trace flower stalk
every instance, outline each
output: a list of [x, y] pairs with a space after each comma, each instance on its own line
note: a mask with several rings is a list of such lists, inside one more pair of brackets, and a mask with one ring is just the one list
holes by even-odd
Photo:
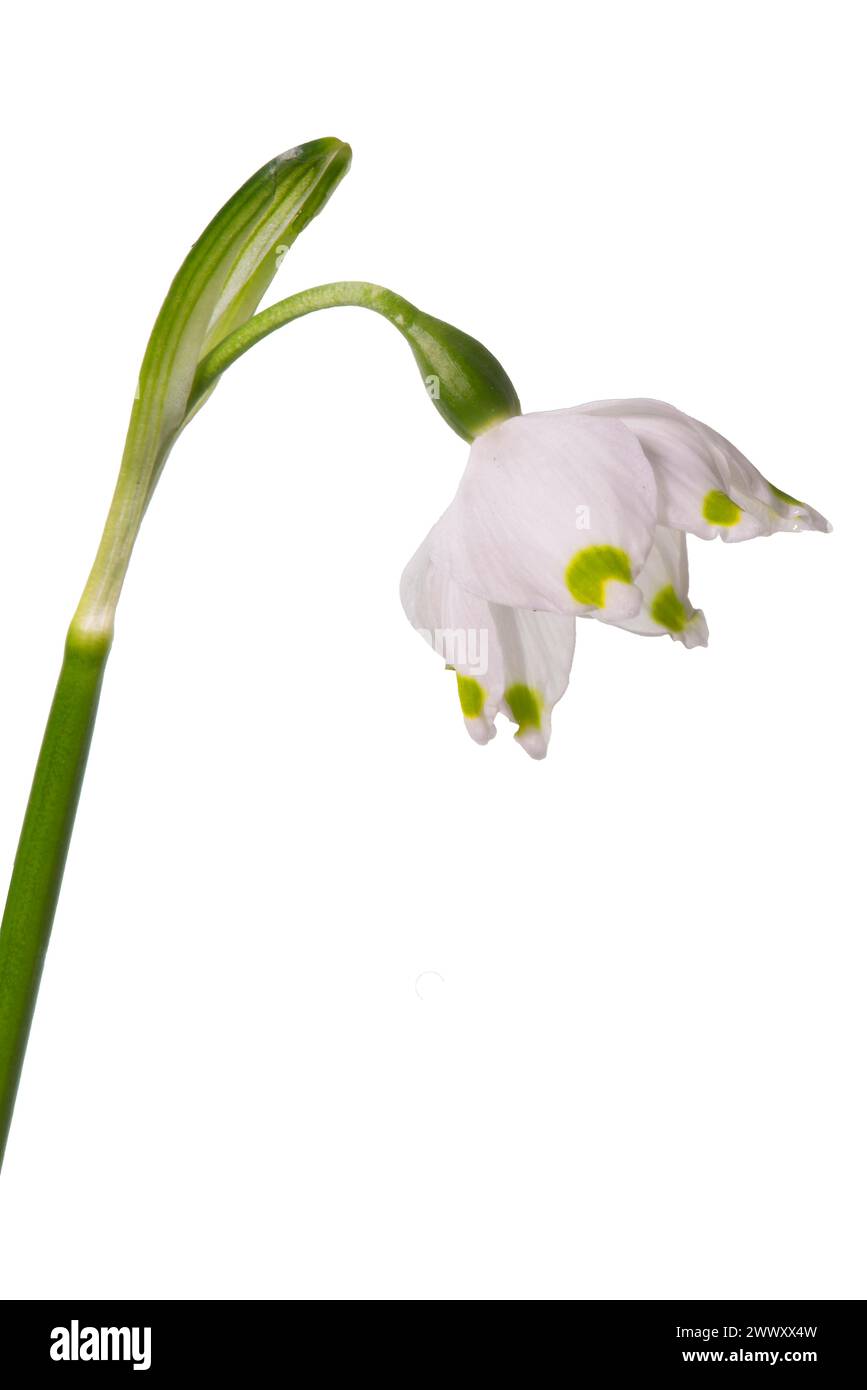
[[380, 314], [399, 330], [410, 346], [423, 379], [431, 388], [431, 401], [452, 429], [468, 442], [504, 420], [520, 414], [521, 409], [516, 390], [497, 358], [482, 344], [459, 329], [424, 312], [390, 289], [369, 282], [341, 281], [308, 289], [270, 306], [227, 337], [201, 361], [191, 394], [193, 406], [213, 388], [223, 371], [258, 342], [286, 324], [318, 310], [337, 307], [361, 307]]

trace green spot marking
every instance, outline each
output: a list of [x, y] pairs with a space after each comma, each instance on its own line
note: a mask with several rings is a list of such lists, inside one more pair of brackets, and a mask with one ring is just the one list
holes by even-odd
[[540, 694], [524, 684], [516, 683], [506, 689], [504, 697], [508, 705], [512, 717], [517, 724], [519, 733], [528, 728], [540, 728], [543, 702]]
[[485, 691], [478, 681], [473, 678], [457, 674], [457, 680], [458, 692], [461, 708], [465, 717], [471, 719], [479, 717], [483, 711], [485, 699]]
[[711, 524], [727, 527], [734, 526], [740, 520], [742, 513], [740, 508], [724, 493], [718, 490], [712, 490], [704, 497], [703, 510], [704, 518]]
[[790, 506], [803, 507], [805, 504], [777, 487], [770, 482], [768, 485], [773, 496], [779, 500]]
[[651, 616], [656, 623], [672, 632], [679, 633], [683, 631], [686, 625], [686, 611], [673, 586], [669, 585], [658, 591], [651, 606]]
[[612, 579], [628, 584], [632, 582], [631, 564], [628, 555], [620, 548], [602, 545], [586, 547], [574, 555], [565, 572], [565, 582], [574, 599], [581, 604], [601, 608], [605, 606], [605, 584]]

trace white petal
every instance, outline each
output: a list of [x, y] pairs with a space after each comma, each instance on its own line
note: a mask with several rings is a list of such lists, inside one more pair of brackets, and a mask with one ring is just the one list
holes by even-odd
[[720, 536], [727, 541], [744, 540], [778, 531], [830, 530], [828, 522], [811, 508], [772, 486], [734, 445], [711, 428], [661, 401], [637, 399], [595, 402], [579, 408], [595, 418], [619, 419], [635, 433], [654, 469], [658, 490], [660, 523], [708, 539]]
[[490, 607], [485, 601], [465, 591], [431, 561], [431, 539], [429, 535], [408, 564], [401, 579], [400, 594], [404, 610], [415, 629], [458, 675], [459, 694], [467, 730], [476, 742], [484, 744], [495, 736], [494, 718], [500, 706], [504, 685], [500, 647]]
[[634, 581], [651, 547], [656, 519], [656, 491], [653, 472], [633, 432], [615, 420], [597, 420], [576, 409], [514, 417], [484, 433], [472, 446], [468, 465], [453, 503], [432, 533], [433, 559], [463, 588], [499, 605], [561, 613], [629, 617], [641, 609], [641, 594]]
[[465, 591], [432, 562], [430, 535], [407, 566], [401, 581], [401, 599], [408, 618], [425, 639], [457, 673], [459, 697], [468, 733], [479, 743], [487, 743], [495, 734], [494, 716], [502, 709], [518, 726], [516, 738], [533, 758], [544, 758], [551, 731], [551, 710], [567, 688], [574, 648], [574, 620], [563, 615], [516, 610], [489, 603]]
[[540, 759], [545, 756], [550, 738], [552, 709], [567, 688], [574, 654], [575, 621], [567, 615], [511, 608], [493, 603], [491, 607], [501, 654], [504, 684], [501, 707], [518, 726], [515, 737], [532, 758]]
[[618, 626], [643, 635], [662, 635], [666, 633], [673, 639], [681, 642], [688, 648], [707, 645], [708, 631], [703, 613], [693, 608], [688, 596], [688, 566], [686, 537], [684, 533], [667, 527], [657, 527], [655, 543], [636, 582], [643, 594], [643, 605], [640, 613], [633, 618], [618, 622]]

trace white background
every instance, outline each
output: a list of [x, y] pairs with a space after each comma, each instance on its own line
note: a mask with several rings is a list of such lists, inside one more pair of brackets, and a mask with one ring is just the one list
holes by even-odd
[[114, 479], [141, 354], [161, 298], [190, 243], [236, 185], [281, 148], [328, 133], [354, 144], [354, 169], [284, 262], [271, 298], [336, 277], [381, 280], [484, 340], [508, 367], [527, 410], [633, 394], [668, 399], [729, 435], [772, 480], [829, 515], [836, 533], [692, 547], [692, 595], [711, 625], [706, 652], [580, 622], [572, 687], [557, 711], [548, 762], [532, 764], [504, 730], [487, 750], [466, 738], [451, 680], [407, 625], [396, 594], [401, 568], [454, 492], [466, 451], [431, 408], [405, 345], [381, 319], [348, 309], [293, 324], [236, 365], [171, 456], [131, 568], [0, 1190], [0, 1294], [7, 1297], [94, 1296], [458, 1299], [864, 1297], [863, 589], [864, 515], [863, 60], [855, 4], [762, 3], [184, 5], [31, 5], [8, 16], [0, 100], [4, 138], [0, 728], [0, 872], [7, 877], [68, 620], [88, 569]]

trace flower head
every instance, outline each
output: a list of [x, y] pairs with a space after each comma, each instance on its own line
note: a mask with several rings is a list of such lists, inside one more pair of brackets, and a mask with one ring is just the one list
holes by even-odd
[[532, 757], [544, 757], [550, 735], [551, 711], [567, 687], [574, 648], [575, 617], [592, 617], [643, 635], [666, 635], [688, 647], [707, 645], [707, 623], [689, 601], [686, 534], [735, 541], [783, 531], [831, 529], [817, 512], [768, 482], [735, 447], [709, 427], [664, 403], [646, 399], [599, 402], [559, 411], [513, 416], [483, 433], [473, 442], [466, 470], [454, 500], [407, 566], [401, 585], [402, 603], [411, 622], [457, 673], [459, 699], [468, 731], [477, 742], [486, 743], [495, 733], [494, 717], [501, 711], [517, 725], [517, 739]]

